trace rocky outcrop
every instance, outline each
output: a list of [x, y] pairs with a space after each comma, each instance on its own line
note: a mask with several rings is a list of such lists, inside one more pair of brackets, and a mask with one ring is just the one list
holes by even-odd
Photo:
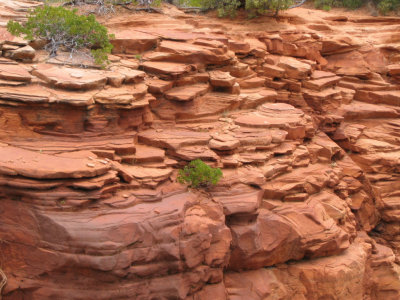
[[[1, 292], [3, 299], [345, 299], [398, 299], [400, 295], [398, 192], [399, 188], [399, 138], [398, 52], [388, 39], [393, 25], [389, 19], [375, 19], [386, 34], [378, 35], [369, 21], [359, 18], [331, 18], [307, 10], [308, 21], [301, 18], [304, 8], [296, 9], [297, 14], [275, 24], [280, 30], [259, 31], [235, 21], [228, 27], [220, 20], [204, 16], [190, 16], [165, 5], [167, 15], [153, 14], [114, 16], [104, 22], [115, 35], [111, 64], [107, 69], [79, 68], [74, 61], [66, 62], [62, 53], [56, 58], [48, 58], [38, 47], [30, 57], [19, 58], [15, 53], [28, 53], [27, 44], [13, 42], [13, 37], [2, 35], [3, 56], [0, 60], [0, 266], [7, 276], [7, 283]], [[223, 170], [223, 178], [216, 186], [205, 191], [194, 190], [176, 182], [178, 169], [197, 158]], [[367, 33], [349, 34], [348, 30], [364, 26]], [[378, 42], [375, 47], [366, 42], [372, 37]]]
[[0, 5], [0, 25], [3, 26], [10, 20], [16, 20], [21, 21], [26, 19], [26, 15], [29, 10], [38, 6], [42, 5], [42, 3], [38, 1], [24, 0], [4, 0]]
[[[265, 268], [238, 273], [230, 272], [225, 275], [225, 284], [229, 299], [274, 299], [318, 299], [322, 298], [343, 299], [363, 299], [366, 289], [370, 291], [373, 299], [378, 299], [382, 297], [387, 297], [394, 299], [398, 296], [399, 282], [392, 279], [399, 275], [398, 266], [391, 261], [388, 265], [387, 272], [391, 274], [387, 278], [384, 274], [379, 274], [380, 281], [375, 276], [381, 272], [378, 261], [380, 255], [385, 256], [384, 252], [389, 249], [383, 246], [379, 249], [369, 240], [358, 237], [348, 249], [338, 256], [322, 258], [269, 268]], [[374, 250], [377, 254], [371, 254]]]

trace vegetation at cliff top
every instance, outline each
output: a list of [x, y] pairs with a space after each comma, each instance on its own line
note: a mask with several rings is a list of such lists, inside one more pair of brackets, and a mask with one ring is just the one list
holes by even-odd
[[43, 0], [41, 1], [47, 4], [56, 3], [60, 3], [72, 5], [76, 5], [91, 4], [106, 7], [104, 6], [119, 5], [127, 5], [129, 4], [144, 5], [144, 6], [149, 5], [156, 6], [161, 4], [162, 0], [133, 0], [135, 1], [127, 0]]
[[284, 10], [289, 8], [294, 2], [294, 0], [200, 0], [201, 6], [208, 9], [217, 9], [219, 16], [223, 17], [226, 16], [235, 17], [236, 13], [239, 8], [244, 7], [249, 14], [249, 16], [254, 16], [258, 14], [263, 14], [267, 12], [273, 11], [276, 16], [280, 10]]
[[333, 7], [344, 7], [352, 9], [355, 9], [360, 7], [364, 4], [365, 0], [314, 0], [314, 5], [315, 7], [320, 9], [329, 10]]
[[45, 5], [42, 7], [38, 7], [29, 13], [27, 22], [24, 25], [14, 21], [8, 21], [7, 28], [10, 33], [16, 36], [22, 36], [27, 40], [42, 39], [48, 42], [45, 49], [50, 52], [50, 56], [54, 56], [60, 48], [69, 51], [72, 55], [78, 51], [89, 49], [96, 63], [103, 66], [108, 62], [108, 58], [107, 54], [111, 52], [112, 46], [109, 40], [112, 36], [108, 34], [107, 28], [98, 23], [93, 15], [86, 16], [78, 15], [76, 9], [70, 10], [63, 7], [58, 7]]
[[[201, 7], [205, 9], [216, 9], [220, 17], [228, 16], [233, 17], [235, 16], [239, 8], [244, 8], [249, 14], [249, 16], [254, 16], [257, 14], [262, 14], [273, 11], [276, 15], [280, 10], [284, 10], [290, 7], [294, 2], [294, 0], [164, 0], [166, 2], [172, 3], [177, 5], [195, 7]], [[134, 1], [126, 0], [74, 0], [70, 1], [62, 0], [44, 0], [44, 1], [68, 3], [72, 5], [89, 4], [94, 4], [99, 7], [98, 12], [103, 13], [113, 12], [115, 5], [124, 5], [133, 4], [145, 6], [157, 6], [161, 4], [163, 0], [132, 0]]]
[[[114, 12], [115, 5], [121, 5], [125, 6], [130, 4], [151, 7], [158, 6], [163, 2], [173, 3], [180, 6], [193, 7], [200, 7], [206, 9], [217, 9], [219, 17], [232, 17], [236, 16], [238, 9], [243, 8], [247, 11], [250, 17], [273, 11], [276, 16], [279, 11], [287, 9], [296, 2], [294, 0], [41, 0], [46, 3], [61, 3], [73, 5], [90, 4], [98, 5], [97, 13], [107, 13]], [[315, 0], [307, 2], [313, 2], [315, 7], [319, 9], [329, 10], [334, 7], [343, 7], [351, 9], [356, 9], [369, 2], [376, 6], [379, 12], [384, 15], [391, 11], [396, 10], [400, 8], [400, 0]]]
[[197, 160], [192, 161], [186, 166], [181, 170], [179, 170], [179, 174], [177, 180], [177, 181], [181, 183], [185, 183], [189, 184], [193, 188], [206, 188], [212, 185], [216, 185], [222, 177], [222, 171], [218, 168], [213, 168], [209, 166], [200, 159], [195, 159]]
[[377, 6], [379, 10], [382, 14], [386, 14], [387, 12], [399, 9], [400, 5], [400, 0], [382, 0], [378, 1], [375, 2], [378, 2]]
[[[345, 7], [351, 9], [356, 9], [369, 2], [365, 0], [314, 0], [315, 7], [320, 9], [329, 10], [333, 7]], [[376, 6], [381, 14], [386, 14], [390, 11], [397, 10], [400, 6], [400, 0], [371, 0]]]

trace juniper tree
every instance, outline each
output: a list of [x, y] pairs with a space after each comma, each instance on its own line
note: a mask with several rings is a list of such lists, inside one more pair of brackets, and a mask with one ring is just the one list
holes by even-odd
[[45, 49], [50, 52], [50, 56], [55, 56], [60, 48], [64, 48], [71, 53], [71, 58], [74, 53], [85, 49], [89, 49], [96, 63], [103, 65], [108, 61], [107, 54], [111, 52], [112, 46], [109, 40], [112, 36], [108, 34], [107, 28], [98, 23], [93, 15], [86, 16], [78, 15], [76, 9], [70, 10], [63, 7], [57, 7], [45, 5], [42, 7], [38, 7], [29, 13], [27, 22], [23, 24], [13, 21], [9, 21], [7, 25], [8, 31], [15, 36], [19, 36], [23, 35], [25, 39], [29, 40], [40, 39], [47, 41]]

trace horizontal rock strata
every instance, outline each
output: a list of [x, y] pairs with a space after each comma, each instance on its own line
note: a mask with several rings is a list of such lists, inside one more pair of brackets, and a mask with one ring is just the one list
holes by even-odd
[[[81, 60], [66, 62], [64, 53], [49, 59], [43, 50], [13, 37], [0, 27], [0, 138], [0, 266], [8, 278], [1, 292], [2, 299], [182, 299], [186, 300], [237, 299], [400, 299], [399, 239], [400, 229], [399, 49], [395, 35], [398, 18], [369, 18], [341, 16], [299, 8], [283, 13], [284, 22], [261, 18], [258, 22], [224, 21], [207, 16], [188, 15], [166, 4], [162, 14], [140, 14], [114, 15], [103, 22], [115, 36], [110, 65], [102, 71], [89, 62], [88, 68], [80, 68]], [[224, 176], [216, 186], [205, 190], [196, 190], [176, 182], [178, 171], [193, 159], [201, 159], [211, 166], [221, 168]], [[20, 21], [22, 13], [39, 3], [31, 1], [6, 1], [0, 7], [14, 13], [0, 13], [0, 23], [12, 18]]]

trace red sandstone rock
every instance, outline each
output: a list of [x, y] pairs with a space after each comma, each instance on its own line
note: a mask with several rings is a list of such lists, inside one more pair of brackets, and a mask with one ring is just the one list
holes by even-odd
[[[114, 67], [111, 68], [113, 71], [123, 78], [123, 82], [126, 83], [139, 83], [143, 81], [146, 74], [142, 71], [137, 70], [130, 68], [132, 67], [119, 66], [118, 68]], [[107, 72], [105, 74], [110, 81], [110, 74], [111, 73]]]
[[86, 157], [72, 159], [57, 157], [12, 147], [4, 146], [0, 148], [0, 152], [2, 153], [0, 163], [1, 173], [7, 175], [21, 175], [27, 177], [42, 179], [43, 178], [53, 179], [62, 178], [72, 178], [91, 177], [103, 174], [111, 167], [91, 160]]
[[[215, 47], [209, 47], [200, 45], [170, 41], [163, 40], [159, 45], [158, 50], [163, 53], [168, 53], [167, 55], [163, 55], [162, 58], [171, 61], [196, 64], [194, 63], [217, 64], [223, 64], [232, 59], [232, 57], [225, 48]], [[160, 57], [157, 58], [153, 56], [150, 60], [160, 60]]]
[[166, 169], [146, 168], [138, 166], [126, 166], [125, 169], [134, 177], [138, 179], [143, 180], [147, 179], [155, 181], [161, 181], [167, 179], [171, 174], [172, 170], [170, 169]]
[[335, 39], [324, 40], [322, 44], [322, 51], [321, 51], [323, 55], [336, 54], [338, 53], [349, 52], [359, 47], [349, 36], [344, 36], [346, 37], [338, 37]]
[[148, 87], [148, 90], [150, 93], [161, 94], [169, 90], [173, 87], [173, 83], [172, 81], [168, 81], [160, 80], [156, 78], [151, 78], [153, 79], [147, 79], [146, 82], [145, 82]]
[[326, 213], [320, 204], [315, 203], [299, 204], [297, 209], [292, 203], [289, 205], [283, 205], [271, 211], [261, 210], [254, 224], [243, 226], [232, 224], [233, 241], [234, 249], [232, 253], [229, 265], [230, 269], [254, 269], [279, 263], [292, 259], [299, 259], [304, 256], [318, 257], [340, 253], [349, 246], [348, 234], [337, 227], [332, 219], [324, 217]]
[[219, 157], [218, 156], [215, 152], [204, 146], [186, 146], [172, 152], [170, 153], [174, 156], [187, 161], [192, 161], [196, 159], [200, 159], [206, 161], [217, 161]]
[[4, 80], [8, 80], [17, 81], [27, 82], [31, 81], [31, 76], [27, 70], [17, 65], [0, 64], [0, 78]]
[[233, 87], [236, 81], [234, 77], [230, 76], [231, 75], [227, 72], [217, 71], [212, 71], [214, 72], [210, 72], [210, 82], [212, 86], [217, 87]]
[[240, 87], [244, 89], [248, 89], [255, 88], [264, 87], [265, 79], [263, 78], [258, 77], [254, 77], [252, 78], [244, 79], [240, 81], [239, 82]]
[[285, 76], [285, 71], [284, 69], [277, 66], [268, 64], [264, 64], [263, 66], [264, 74], [267, 76], [272, 77], [276, 77], [281, 78]]
[[164, 161], [165, 155], [165, 151], [161, 149], [142, 145], [137, 145], [136, 148], [135, 158], [135, 162], [141, 163], [144, 162], [155, 162]]
[[[318, 299], [321, 295], [339, 299], [352, 298], [362, 298], [365, 293], [365, 284], [374, 280], [370, 276], [370, 270], [364, 266], [367, 264], [369, 254], [372, 246], [364, 241], [357, 241], [347, 250], [340, 255], [334, 257], [330, 257], [290, 264], [286, 267], [281, 267], [262, 269], [240, 273], [228, 273], [225, 279], [225, 283], [230, 299], [244, 299], [249, 296], [253, 299], [262, 299], [266, 297], [278, 296], [282, 299], [292, 299], [298, 297], [306, 299]], [[379, 293], [384, 293], [385, 288], [381, 286], [375, 286], [374, 290]], [[388, 267], [388, 280], [390, 283], [390, 278], [396, 278], [397, 274], [389, 275], [390, 270]], [[308, 284], [311, 282], [319, 284]]]
[[211, 140], [209, 142], [209, 146], [211, 149], [223, 151], [236, 149], [240, 144], [240, 140], [239, 140], [234, 137], [230, 135], [224, 134], [215, 134]]
[[[234, 109], [239, 107], [241, 103], [238, 95], [218, 92], [209, 92], [203, 96], [197, 97], [191, 101], [187, 101], [185, 105], [180, 104], [181, 101], [162, 100], [154, 110], [162, 119], [172, 120], [177, 119], [183, 120], [184, 119], [195, 119], [215, 115], [230, 110]], [[266, 99], [264, 95], [263, 99]]]
[[50, 97], [49, 91], [42, 87], [38, 86], [22, 86], [20, 87], [0, 87], [0, 98], [4, 101], [8, 101], [31, 102], [35, 103], [36, 102], [48, 102]]
[[[316, 90], [302, 89], [304, 99], [310, 107], [317, 111], [330, 111], [336, 109], [341, 105], [342, 101], [342, 91], [331, 87], [323, 90], [319, 92], [317, 87]], [[315, 84], [311, 84], [311, 87], [315, 87], [319, 85], [318, 84], [313, 83]]]
[[240, 91], [240, 97], [242, 102], [240, 107], [244, 109], [249, 108], [255, 108], [260, 105], [265, 103], [266, 102], [275, 102], [277, 97], [277, 95], [276, 91], [270, 89], [262, 88], [259, 87], [257, 88], [244, 89]]
[[[184, 298], [190, 291], [190, 283], [184, 285], [177, 275], [169, 275], [170, 272], [176, 273], [176, 262], [159, 264], [156, 258], [166, 256], [179, 261], [180, 257], [185, 258], [184, 272], [189, 275], [200, 271], [205, 275], [203, 280], [192, 279], [200, 287], [211, 278], [218, 278], [218, 266], [222, 266], [226, 260], [226, 252], [229, 246], [230, 234], [222, 222], [221, 209], [211, 203], [200, 205], [196, 197], [186, 193], [181, 193], [177, 195], [166, 194], [165, 198], [156, 208], [152, 202], [140, 204], [132, 209], [126, 209], [121, 213], [114, 209], [114, 213], [109, 208], [107, 214], [97, 211], [82, 213], [73, 222], [71, 216], [76, 213], [60, 215], [56, 213], [46, 215], [46, 220], [41, 214], [38, 221], [25, 220], [25, 226], [36, 224], [40, 231], [45, 229], [40, 221], [49, 223], [56, 233], [44, 235], [47, 243], [65, 248], [67, 235], [69, 245], [77, 247], [85, 242], [87, 251], [84, 255], [64, 253], [56, 256], [54, 250], [43, 251], [38, 249], [31, 253], [31, 259], [25, 262], [29, 265], [35, 261], [35, 257], [43, 258], [41, 269], [61, 275], [57, 270], [59, 265], [68, 264], [77, 268], [82, 262], [93, 271], [87, 275], [87, 284], [81, 296], [90, 298], [99, 293], [93, 276], [108, 271], [112, 279], [118, 281], [125, 277], [130, 286], [125, 292], [114, 290], [108, 283], [100, 298], [105, 299], [119, 295], [141, 297], [151, 297], [158, 295]], [[41, 279], [30, 280], [19, 286], [22, 290], [39, 283], [42, 287], [33, 294], [46, 298], [52, 294], [59, 298], [68, 297], [64, 290], [57, 289], [48, 276]], [[144, 280], [138, 277], [148, 276], [155, 270], [164, 280], [155, 280], [155, 290], [143, 289]], [[157, 240], [161, 246], [144, 265], [140, 261]], [[18, 281], [18, 275], [9, 277], [8, 293], [19, 293], [13, 288]], [[178, 243], [171, 244], [170, 229], [179, 232], [174, 238]], [[70, 288], [81, 285], [81, 280], [67, 282]], [[30, 246], [19, 246], [20, 254], [29, 250]], [[169, 287], [161, 288], [160, 284], [167, 279]], [[8, 253], [10, 246], [6, 249], [2, 247], [2, 253]], [[198, 226], [198, 218], [202, 219], [202, 225]], [[24, 210], [20, 217], [24, 216], [28, 211]], [[207, 216], [214, 211], [214, 217]], [[171, 221], [161, 221], [165, 217]], [[204, 246], [198, 247], [200, 241]], [[112, 256], [114, 260], [107, 260]]]
[[[118, 36], [113, 40], [115, 55], [110, 70], [81, 69], [49, 64], [32, 66], [0, 57], [0, 130], [3, 165], [0, 180], [0, 265], [9, 279], [2, 292], [3, 299], [273, 299], [399, 299], [400, 274], [396, 261], [400, 257], [399, 158], [398, 51], [397, 39], [392, 33], [397, 20], [392, 18], [354, 19], [338, 24], [342, 17], [325, 17], [326, 13], [299, 8], [288, 11], [284, 21], [261, 19], [256, 22], [227, 22], [204, 16], [186, 15], [172, 6], [163, 5], [164, 14], [137, 14], [111, 17], [106, 22]], [[216, 187], [198, 192], [175, 182], [178, 169], [197, 157], [208, 161], [212, 166], [222, 168], [224, 176]], [[13, 18], [22, 19], [22, 12], [39, 3], [19, 1], [1, 3], [0, 22]], [[5, 55], [13, 51], [23, 52], [27, 42], [12, 37], [0, 29], [0, 43]], [[144, 52], [140, 60], [142, 71], [138, 71], [138, 59], [132, 55]], [[47, 62], [60, 63], [62, 57]], [[37, 51], [39, 61], [45, 58]]]
[[32, 48], [32, 47], [28, 45], [26, 46], [12, 50], [6, 51], [4, 52], [4, 56], [15, 60], [19, 60], [30, 61], [35, 57], [36, 53], [35, 49]]
[[396, 106], [400, 106], [400, 93], [398, 90], [394, 90], [390, 91], [365, 91], [362, 95], [361, 93], [357, 95], [357, 100], [377, 104], [384, 104]]
[[208, 133], [183, 130], [175, 129], [170, 129], [166, 131], [147, 130], [141, 133], [138, 136], [139, 141], [152, 146], [169, 148], [173, 149], [178, 148], [183, 146], [196, 145], [206, 144], [210, 138]]
[[74, 68], [52, 66], [50, 65], [40, 65], [31, 73], [36, 76], [37, 76], [56, 88], [77, 90], [82, 89], [93, 89], [98, 88], [104, 86], [107, 80], [105, 76], [102, 72], [93, 70], [85, 70]]
[[178, 78], [174, 83], [175, 86], [181, 86], [194, 84], [203, 83], [208, 83], [210, 78], [209, 74], [205, 72], [200, 72], [202, 73], [197, 72], [199, 73], [192, 74], [188, 76], [182, 78]]
[[303, 86], [306, 88], [308, 88], [314, 90], [321, 90], [337, 84], [340, 80], [341, 78], [337, 76], [333, 77], [331, 77], [312, 80], [307, 81], [303, 82]]
[[395, 76], [400, 75], [400, 65], [396, 64], [395, 65], [391, 65], [387, 66], [388, 68], [389, 74], [393, 76]]
[[161, 76], [159, 77], [164, 77], [168, 78], [170, 77], [175, 78], [180, 76], [189, 74], [190, 73], [195, 70], [195, 66], [174, 63], [164, 62], [144, 62], [143, 67], [146, 72], [152, 73]]
[[250, 52], [250, 44], [244, 41], [239, 41], [231, 40], [227, 42], [229, 43], [229, 49], [233, 51], [238, 54], [246, 54]]
[[209, 88], [208, 84], [199, 84], [195, 85], [190, 85], [173, 88], [167, 91], [164, 95], [166, 99], [178, 101], [189, 101], [194, 99], [195, 98], [203, 95], [207, 92]]
[[353, 101], [352, 104], [342, 106], [341, 108], [344, 119], [354, 119], [375, 118], [395, 118], [399, 116], [399, 114], [394, 108], [381, 106], [359, 102]]
[[304, 79], [311, 74], [311, 69], [310, 65], [303, 63], [296, 59], [291, 57], [286, 57], [284, 56], [279, 59], [278, 67], [279, 67], [285, 70], [287, 77], [295, 79]]
[[270, 103], [261, 105], [258, 111], [240, 115], [235, 119], [235, 123], [242, 126], [262, 128], [277, 128], [285, 130], [289, 132], [289, 138], [300, 138], [306, 136], [306, 123], [308, 122], [301, 111], [288, 104], [281, 104]]
[[213, 190], [212, 195], [214, 200], [222, 205], [224, 209], [224, 214], [228, 216], [236, 214], [255, 214], [260, 206], [262, 197], [262, 191], [258, 189], [250, 187], [247, 185], [242, 184], [238, 184], [229, 189], [223, 188], [217, 188]]
[[149, 50], [154, 47], [157, 43], [159, 39], [158, 37], [153, 35], [137, 31], [129, 30], [110, 30], [116, 37], [110, 41], [113, 45], [113, 50], [112, 50], [114, 54], [120, 54], [124, 53], [131, 54], [137, 54]]

